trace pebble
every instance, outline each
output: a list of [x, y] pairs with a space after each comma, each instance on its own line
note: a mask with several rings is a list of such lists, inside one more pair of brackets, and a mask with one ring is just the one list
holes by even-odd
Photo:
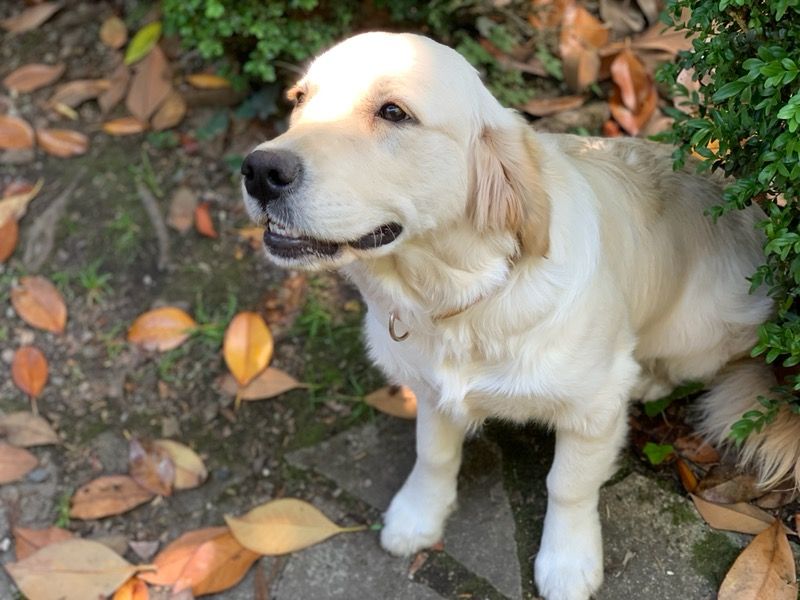
[[48, 479], [49, 475], [46, 469], [40, 467], [30, 471], [27, 475], [27, 480], [33, 483], [41, 483]]

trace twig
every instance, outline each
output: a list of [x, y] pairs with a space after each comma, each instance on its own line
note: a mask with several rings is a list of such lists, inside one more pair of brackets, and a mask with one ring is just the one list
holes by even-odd
[[85, 169], [81, 169], [73, 179], [49, 205], [45, 211], [39, 216], [30, 228], [22, 260], [28, 270], [34, 272], [39, 270], [49, 256], [52, 251], [54, 243], [56, 226], [66, 207], [71, 195], [85, 174]]
[[157, 237], [159, 249], [159, 255], [157, 263], [157, 268], [161, 271], [165, 270], [170, 261], [169, 252], [169, 238], [168, 231], [157, 202], [153, 195], [141, 179], [137, 179], [136, 186], [139, 197], [152, 224]]

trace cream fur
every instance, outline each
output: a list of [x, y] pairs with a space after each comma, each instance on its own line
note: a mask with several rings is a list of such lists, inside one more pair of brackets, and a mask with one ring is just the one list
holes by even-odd
[[[455, 52], [418, 35], [371, 33], [349, 39], [318, 58], [299, 84], [307, 99], [294, 113], [290, 131], [258, 147], [294, 150], [304, 160], [305, 180], [276, 215], [306, 235], [334, 241], [353, 240], [386, 222], [397, 221], [405, 228], [397, 241], [372, 251], [344, 250], [332, 259], [275, 260], [278, 264], [311, 268], [340, 267], [359, 288], [369, 308], [365, 324], [371, 355], [393, 380], [410, 385], [419, 398], [416, 466], [389, 508], [380, 541], [390, 553], [409, 554], [438, 541], [456, 497], [456, 480], [464, 435], [488, 418], [542, 422], [557, 430], [556, 456], [547, 481], [548, 509], [535, 570], [539, 591], [547, 600], [587, 599], [602, 583], [602, 547], [597, 505], [599, 487], [611, 474], [625, 437], [628, 400], [634, 395], [652, 400], [686, 379], [712, 379], [727, 363], [746, 355], [756, 339], [756, 327], [770, 315], [773, 303], [760, 293], [749, 295], [747, 278], [761, 261], [761, 238], [753, 225], [764, 216], [756, 206], [724, 216], [715, 225], [702, 213], [720, 199], [720, 182], [671, 169], [670, 149], [634, 139], [606, 140], [534, 133], [517, 114], [501, 107], [483, 86], [474, 70]], [[731, 423], [770, 384], [763, 367], [753, 365], [721, 374], [721, 386], [708, 397], [705, 430], [720, 441]], [[800, 433], [797, 417], [787, 415], [746, 447], [744, 457], [763, 467], [768, 480], [797, 469]], [[398, 125], [382, 121], [375, 113], [389, 100], [402, 106], [417, 122]], [[390, 312], [395, 312], [411, 337], [397, 344], [386, 329]], [[260, 221], [267, 216], [253, 199], [245, 198], [251, 214]]]

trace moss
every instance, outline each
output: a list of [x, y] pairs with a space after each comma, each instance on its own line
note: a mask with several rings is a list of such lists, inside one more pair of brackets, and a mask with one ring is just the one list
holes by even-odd
[[691, 565], [695, 572], [707, 579], [716, 587], [722, 582], [725, 574], [741, 550], [726, 534], [718, 532], [710, 532], [692, 546], [692, 561]]
[[699, 520], [695, 511], [688, 503], [681, 500], [677, 500], [664, 506], [665, 510], [670, 513], [673, 525], [681, 525], [698, 522]]

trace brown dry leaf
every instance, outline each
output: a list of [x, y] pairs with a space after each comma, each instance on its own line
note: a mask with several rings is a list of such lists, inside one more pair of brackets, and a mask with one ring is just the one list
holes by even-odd
[[231, 87], [231, 82], [226, 78], [210, 73], [199, 73], [188, 75], [186, 78], [187, 82], [194, 87], [200, 89], [219, 89]]
[[27, 276], [21, 278], [18, 285], [11, 290], [11, 302], [18, 315], [27, 323], [34, 327], [59, 334], [64, 331], [67, 319], [67, 309], [63, 297], [56, 287], [46, 278], [39, 276]]
[[32, 128], [27, 122], [20, 118], [8, 115], [0, 115], [0, 149], [11, 149], [15, 150], [32, 148], [34, 143], [34, 133]]
[[567, 5], [572, 3], [570, 0], [531, 0], [532, 13], [528, 15], [528, 20], [535, 29], [550, 28], [554, 28], [562, 21], [564, 11]]
[[529, 101], [519, 108], [530, 115], [541, 117], [559, 113], [564, 111], [577, 109], [585, 103], [586, 99], [583, 95], [573, 95], [571, 96], [566, 96], [550, 98], [534, 99]]
[[691, 493], [692, 499], [698, 511], [706, 522], [712, 527], [716, 529], [752, 534], [757, 534], [764, 530], [775, 520], [772, 515], [750, 504], [740, 503], [725, 505], [711, 503]]
[[600, 68], [600, 59], [597, 51], [608, 43], [609, 32], [606, 26], [582, 7], [576, 4], [569, 4], [564, 11], [559, 42], [559, 50], [562, 60], [565, 83], [573, 90], [579, 92], [597, 80]]
[[199, 204], [195, 209], [194, 217], [196, 230], [203, 236], [211, 238], [217, 238], [218, 234], [214, 226], [214, 224], [209, 212], [210, 203], [206, 201]]
[[0, 419], [0, 436], [4, 437], [7, 442], [18, 447], [27, 447], [56, 444], [60, 443], [58, 436], [47, 421], [43, 417], [24, 411], [4, 414]]
[[0, 441], [0, 484], [4, 484], [19, 480], [30, 471], [37, 466], [38, 462], [37, 458], [27, 450], [13, 446], [4, 442]]
[[240, 385], [244, 387], [266, 368], [272, 358], [273, 346], [273, 339], [270, 331], [260, 314], [253, 312], [241, 312], [235, 316], [229, 324], [224, 337], [223, 350], [224, 359], [229, 369]]
[[34, 529], [19, 527], [14, 527], [12, 531], [15, 542], [15, 552], [17, 561], [23, 560], [45, 546], [73, 538], [74, 534], [68, 530], [58, 527], [53, 526], [45, 529]]
[[176, 468], [169, 454], [160, 448], [150, 443], [143, 443], [133, 437], [129, 444], [129, 474], [140, 486], [156, 495], [167, 496], [171, 495], [176, 474]]
[[6, 569], [22, 592], [28, 597], [35, 600], [83, 600], [108, 597], [123, 583], [139, 570], [152, 568], [148, 566], [133, 566], [107, 547], [95, 541], [80, 539], [70, 539], [48, 545], [21, 561], [6, 565]]
[[15, 185], [13, 183], [6, 188], [3, 199], [0, 200], [0, 224], [5, 223], [8, 219], [12, 218], [18, 221], [25, 215], [28, 205], [38, 194], [42, 187], [44, 182], [41, 178], [33, 187], [28, 188], [26, 184]]
[[218, 592], [230, 588], [239, 582], [253, 563], [259, 558], [259, 554], [242, 547], [225, 527], [214, 527], [192, 531], [181, 536], [170, 544], [156, 556], [154, 563], [157, 568], [156, 572], [139, 574], [139, 578], [153, 585], [171, 586], [174, 593], [191, 588], [192, 593], [196, 596]]
[[168, 225], [181, 233], [185, 233], [192, 228], [194, 221], [194, 214], [197, 203], [197, 196], [191, 188], [184, 186], [180, 186], [173, 195], [170, 204], [167, 220]]
[[50, 105], [63, 104], [71, 108], [75, 108], [88, 100], [96, 98], [108, 90], [111, 86], [110, 80], [106, 79], [88, 79], [84, 80], [75, 80], [64, 84], [58, 87], [53, 95], [48, 102]]
[[626, 49], [619, 53], [611, 64], [610, 70], [613, 82], [618, 86], [623, 104], [630, 111], [637, 113], [639, 109], [644, 103], [652, 88], [652, 81], [642, 62], [631, 51]]
[[35, 29], [45, 22], [56, 12], [61, 8], [61, 4], [56, 2], [43, 2], [33, 6], [12, 17], [6, 19], [0, 22], [1, 27], [12, 33], [21, 33]]
[[126, 100], [126, 106], [131, 113], [141, 121], [147, 122], [172, 91], [170, 68], [163, 51], [156, 45], [143, 60], [137, 66]]
[[35, 186], [29, 182], [23, 179], [15, 179], [6, 186], [3, 191], [2, 198], [7, 198], [21, 194], [27, 193], [34, 189]]
[[384, 413], [397, 417], [407, 419], [415, 419], [417, 415], [417, 403], [415, 394], [411, 389], [405, 386], [392, 385], [381, 388], [367, 395], [363, 400], [369, 405]]
[[764, 490], [759, 487], [756, 477], [751, 473], [743, 472], [728, 466], [721, 465], [711, 469], [699, 484], [697, 495], [710, 502], [721, 504], [729, 504], [749, 501], [764, 494]]
[[607, 44], [609, 37], [608, 27], [581, 6], [573, 3], [567, 6], [564, 11], [562, 22], [562, 30], [560, 36], [562, 41], [566, 38], [571, 37], [575, 38], [587, 47], [592, 47], [597, 49], [601, 48]]
[[141, 346], [148, 350], [155, 350], [163, 352], [176, 348], [186, 341], [197, 324], [185, 311], [175, 307], [162, 307], [147, 312], [139, 316], [133, 323], [128, 332], [128, 341]]
[[698, 483], [697, 478], [689, 465], [682, 459], [678, 457], [675, 462], [679, 477], [684, 488], [687, 492], [692, 493], [696, 490]]
[[234, 377], [228, 374], [223, 377], [221, 387], [223, 392], [231, 396], [238, 395], [240, 399], [253, 401], [272, 398], [291, 390], [308, 387], [307, 385], [299, 382], [288, 374], [276, 368], [270, 367], [263, 371], [244, 387], [240, 387]]
[[160, 131], [174, 127], [182, 121], [187, 111], [187, 105], [182, 95], [174, 90], [167, 97], [153, 116], [151, 124], [155, 131]]
[[174, 479], [173, 486], [174, 490], [192, 489], [202, 484], [207, 479], [207, 470], [200, 456], [193, 450], [184, 444], [169, 439], [158, 439], [153, 442], [153, 446], [170, 457], [174, 467]]
[[148, 588], [145, 582], [137, 578], [133, 578], [124, 583], [114, 594], [112, 600], [149, 600], [150, 597]]
[[666, 27], [662, 24], [655, 24], [638, 37], [631, 42], [631, 48], [638, 50], [648, 50], [663, 51], [675, 55], [681, 51], [690, 50], [692, 47], [692, 41], [695, 35], [686, 36], [687, 31], [683, 31], [670, 27]]
[[130, 70], [124, 63], [120, 63], [113, 72], [109, 80], [109, 87], [99, 96], [97, 100], [103, 114], [110, 112], [125, 96], [128, 90], [128, 86], [130, 81]]
[[122, 514], [152, 499], [155, 495], [143, 488], [128, 475], [112, 475], [110, 476], [102, 476], [86, 484], [77, 490], [71, 499], [70, 517], [85, 520], [102, 518], [108, 516]]
[[7, 218], [5, 222], [0, 224], [0, 263], [5, 262], [13, 253], [17, 246], [19, 234], [19, 227], [16, 218]]
[[720, 458], [718, 451], [700, 436], [696, 434], [692, 434], [678, 438], [672, 443], [678, 453], [684, 458], [698, 464], [709, 464], [719, 462]]
[[[284, 279], [279, 287], [268, 290], [262, 300], [261, 304], [265, 318], [274, 332], [280, 333], [290, 327], [301, 310], [307, 294], [308, 284], [306, 274], [292, 270]], [[254, 228], [253, 236], [250, 240], [251, 248], [260, 249], [263, 244], [263, 228]], [[243, 236], [242, 229], [238, 235]]]
[[118, 49], [126, 44], [128, 37], [128, 32], [124, 22], [118, 16], [111, 16], [102, 23], [99, 33], [99, 36], [103, 44], [113, 49]]
[[146, 125], [133, 116], [128, 116], [105, 122], [102, 127], [103, 131], [114, 136], [124, 136], [138, 134], [144, 132], [146, 129]]
[[29, 93], [46, 86], [52, 83], [61, 77], [65, 70], [65, 64], [61, 63], [55, 65], [51, 65], [38, 63], [32, 63], [20, 67], [12, 72], [3, 79], [4, 86], [10, 90], [19, 93]]
[[794, 557], [781, 522], [776, 519], [773, 524], [755, 537], [749, 545], [743, 550], [726, 575], [719, 590], [718, 600], [796, 600], [798, 592]]
[[622, 102], [619, 91], [615, 88], [609, 100], [609, 106], [613, 117], [626, 132], [633, 136], [638, 135], [642, 129], [648, 122], [657, 108], [658, 98], [658, 93], [655, 85], [651, 85], [648, 95], [641, 106], [638, 112], [635, 113], [629, 110]]
[[80, 132], [66, 129], [37, 129], [36, 133], [39, 146], [46, 152], [52, 155], [63, 158], [67, 158], [81, 155], [87, 152], [89, 145], [89, 140], [87, 136]]
[[564, 80], [570, 89], [577, 92], [581, 92], [598, 79], [600, 68], [600, 59], [595, 49], [588, 49], [574, 40], [570, 40], [561, 44], [561, 51]]
[[360, 531], [366, 528], [362, 526], [352, 527], [341, 527], [331, 521], [321, 512], [309, 503], [293, 498], [282, 498], [262, 504], [240, 517], [224, 516], [233, 535], [244, 547], [261, 554], [270, 556], [285, 554], [311, 546], [339, 533]]
[[616, 37], [620, 37], [627, 36], [642, 31], [645, 27], [646, 23], [644, 17], [641, 13], [631, 6], [633, 0], [600, 0], [599, 5], [600, 16], [603, 22], [610, 26]]

